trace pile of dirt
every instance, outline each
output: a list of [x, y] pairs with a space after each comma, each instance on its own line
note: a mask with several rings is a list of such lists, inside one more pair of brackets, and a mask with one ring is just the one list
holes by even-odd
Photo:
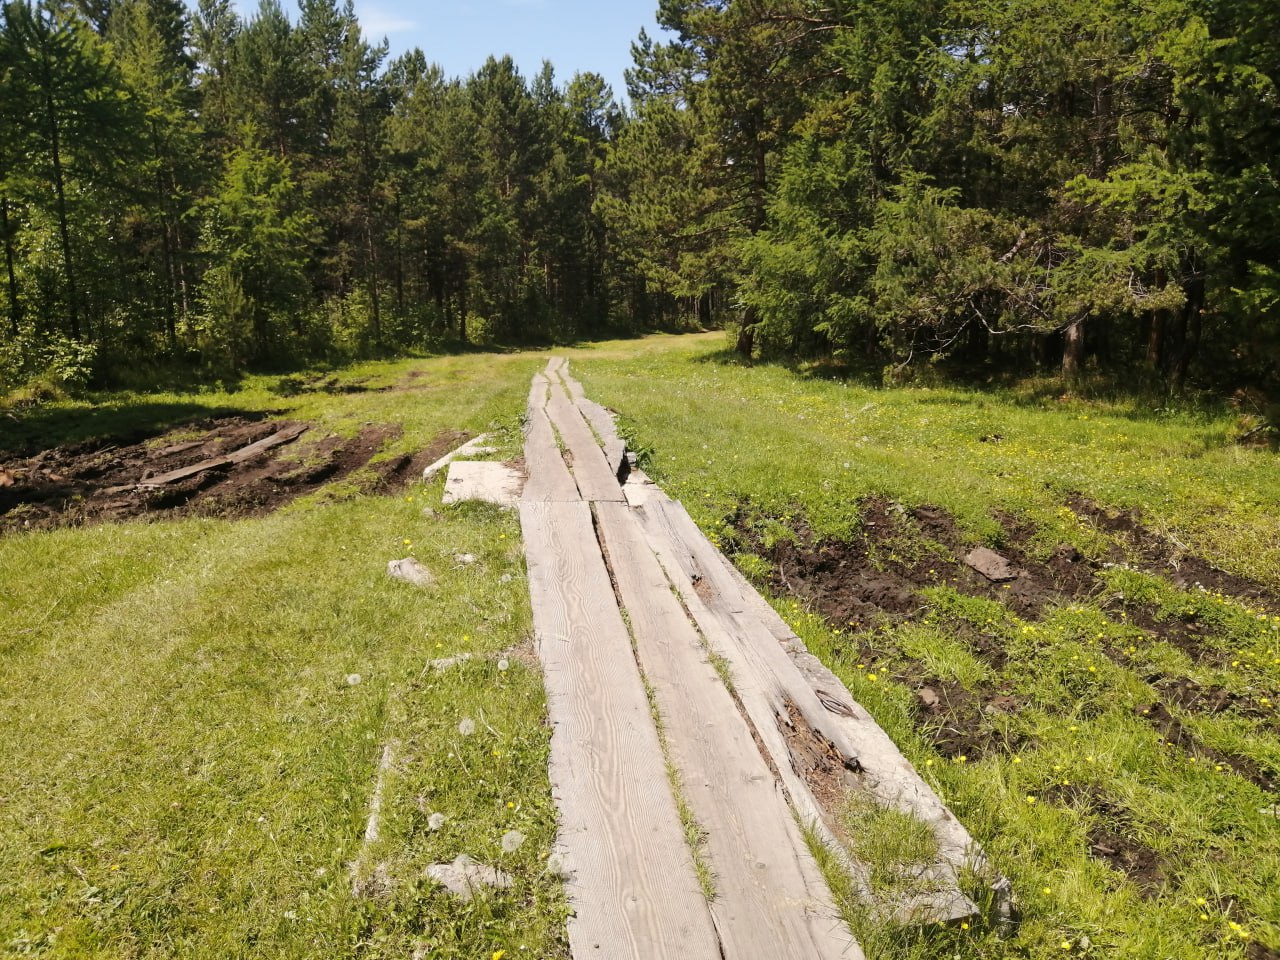
[[[137, 442], [91, 441], [51, 448], [27, 457], [0, 456], [0, 534], [108, 521], [193, 515], [240, 517], [263, 515], [363, 467], [401, 432], [397, 426], [368, 425], [354, 438], [320, 435], [316, 429], [293, 421], [238, 416], [202, 421]], [[425, 452], [378, 461], [370, 491], [399, 489], [420, 474], [421, 468], [455, 445], [462, 435], [450, 432], [438, 438]], [[237, 455], [255, 443], [265, 447]]]

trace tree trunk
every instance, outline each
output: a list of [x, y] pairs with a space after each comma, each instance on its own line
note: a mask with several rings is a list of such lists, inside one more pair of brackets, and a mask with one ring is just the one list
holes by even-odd
[[1191, 358], [1200, 346], [1202, 331], [1202, 316], [1205, 304], [1206, 286], [1196, 254], [1192, 253], [1187, 259], [1183, 267], [1185, 302], [1179, 314], [1179, 347], [1170, 371], [1170, 382], [1175, 389], [1180, 390], [1184, 387]]
[[80, 339], [79, 299], [76, 283], [65, 197], [65, 187], [60, 148], [60, 133], [55, 106], [51, 96], [46, 95], [45, 99], [54, 177], [60, 238], [67, 279], [70, 332], [73, 339]]
[[1062, 375], [1064, 379], [1073, 380], [1080, 376], [1083, 364], [1085, 341], [1085, 318], [1073, 322], [1064, 329], [1064, 345], [1062, 363]]
[[748, 315], [744, 317], [737, 340], [736, 349], [739, 355], [745, 359], [750, 360], [753, 354], [755, 342], [755, 328], [752, 316]]
[[0, 198], [0, 230], [4, 237], [5, 255], [8, 284], [10, 329], [13, 336], [17, 337], [20, 331], [21, 311], [18, 283], [16, 276], [14, 249], [8, 214], [8, 198]]

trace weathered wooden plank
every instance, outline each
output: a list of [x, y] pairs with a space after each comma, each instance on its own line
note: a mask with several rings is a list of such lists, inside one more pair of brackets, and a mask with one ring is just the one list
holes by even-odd
[[[778, 626], [767, 627], [766, 620], [777, 615], [754, 590], [740, 590], [725, 560], [705, 538], [680, 504], [669, 501], [652, 503], [645, 509], [654, 513], [674, 545], [673, 558], [697, 587], [710, 612], [728, 625], [728, 632], [740, 649], [735, 653], [768, 679], [764, 683], [775, 713], [780, 713], [785, 702], [793, 703], [809, 725], [862, 767], [860, 783], [879, 802], [908, 812], [934, 829], [942, 861], [935, 871], [948, 887], [930, 902], [915, 903], [911, 908], [923, 916], [934, 910], [943, 920], [976, 914], [976, 906], [957, 893], [958, 874], [965, 869], [986, 870], [986, 862], [978, 845], [865, 709], [855, 702], [838, 679], [803, 649], [809, 674], [822, 680], [823, 696], [777, 639]], [[803, 648], [802, 642], [792, 634], [793, 642]]]
[[669, 786], [655, 728], [630, 643], [597, 542], [587, 503], [523, 503], [519, 504], [539, 654], [544, 671], [552, 730], [550, 775], [560, 814], [560, 844], [567, 873], [566, 890], [574, 913], [568, 928], [571, 949], [576, 958], [683, 958], [719, 960], [721, 954], [712, 920], [698, 884]]
[[503, 506], [513, 505], [519, 500], [525, 483], [525, 476], [519, 471], [505, 463], [478, 461], [459, 461], [450, 465], [441, 502], [446, 505], [466, 501], [481, 501]]
[[601, 447], [597, 444], [577, 408], [570, 400], [563, 386], [552, 382], [547, 409], [552, 423], [568, 449], [572, 463], [571, 470], [583, 499], [590, 501], [605, 501], [620, 502], [625, 499], [615, 471], [610, 470]]
[[182, 480], [217, 467], [245, 462], [258, 456], [266, 451], [295, 439], [308, 429], [308, 425], [293, 425], [260, 440], [225, 455], [208, 459], [202, 462], [139, 481], [138, 486], [142, 488], [153, 488]]
[[652, 688], [664, 726], [670, 758], [681, 776], [685, 798], [706, 837], [706, 852], [715, 880], [716, 896], [710, 908], [725, 956], [734, 960], [773, 960], [780, 957], [840, 958], [861, 956], [839, 918], [813, 861], [778, 782], [763, 759], [727, 688], [709, 661], [700, 640], [631, 513], [625, 504], [601, 503], [596, 505], [597, 518], [623, 605], [628, 614], [640, 664]]
[[632, 468], [628, 474], [626, 481], [622, 489], [628, 503], [634, 507], [641, 506], [653, 499], [667, 499], [666, 493], [639, 468]]
[[425, 468], [422, 475], [423, 481], [428, 482], [436, 475], [447, 467], [456, 459], [460, 457], [482, 455], [493, 452], [493, 448], [487, 445], [489, 438], [487, 434], [482, 434], [462, 444]]
[[526, 467], [529, 478], [521, 497], [527, 501], [550, 502], [580, 500], [580, 494], [556, 443], [555, 437], [546, 409], [549, 381], [540, 373], [534, 377], [529, 400], [524, 448]]
[[1018, 572], [1006, 558], [986, 547], [979, 547], [970, 552], [964, 559], [965, 564], [972, 568], [990, 581], [996, 583], [1008, 582], [1018, 578]]

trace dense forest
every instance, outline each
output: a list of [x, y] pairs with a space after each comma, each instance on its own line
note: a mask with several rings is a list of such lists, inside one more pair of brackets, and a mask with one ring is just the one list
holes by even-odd
[[349, 0], [303, 0], [296, 15], [270, 0], [242, 19], [227, 0], [201, 0], [193, 11], [177, 0], [13, 0], [0, 18], [0, 235], [4, 248], [0, 388], [39, 378], [67, 383], [142, 377], [163, 366], [220, 372], [453, 343], [532, 342], [684, 324], [730, 328], [743, 355], [825, 356], [898, 374], [944, 358], [977, 368], [1081, 374], [1095, 368], [1177, 388], [1191, 381], [1266, 389], [1280, 380], [1280, 44], [1270, 0], [661, 0], [662, 37], [638, 37], [624, 104], [597, 75], [522, 77], [509, 58], [491, 59], [468, 78], [448, 78], [418, 49], [396, 58], [364, 37]]

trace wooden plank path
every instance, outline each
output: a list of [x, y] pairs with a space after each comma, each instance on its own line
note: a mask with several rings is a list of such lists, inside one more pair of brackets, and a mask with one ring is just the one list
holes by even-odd
[[[690, 960], [861, 959], [862, 952], [841, 920], [800, 827], [806, 826], [844, 856], [856, 888], [869, 895], [869, 884], [834, 835], [830, 818], [798, 771], [784, 732], [792, 709], [851, 759], [863, 750], [876, 765], [876, 797], [927, 816], [940, 829], [947, 859], [931, 868], [940, 890], [886, 916], [934, 922], [972, 915], [977, 908], [955, 888], [958, 868], [980, 862], [971, 839], [836, 678], [811, 657], [766, 603], [698, 531], [682, 508], [636, 470], [625, 478], [625, 449], [608, 411], [588, 399], [562, 359], [555, 357], [531, 387], [525, 441], [527, 480], [519, 505], [539, 655], [544, 669], [552, 734], [550, 776], [560, 815], [558, 842], [572, 914], [567, 930], [574, 959], [682, 957]], [[730, 664], [728, 681], [712, 664], [712, 652]], [[691, 825], [704, 837], [695, 851], [686, 838]], [[699, 862], [710, 877], [710, 897], [699, 882]], [[695, 824], [681, 823], [680, 802]]]

